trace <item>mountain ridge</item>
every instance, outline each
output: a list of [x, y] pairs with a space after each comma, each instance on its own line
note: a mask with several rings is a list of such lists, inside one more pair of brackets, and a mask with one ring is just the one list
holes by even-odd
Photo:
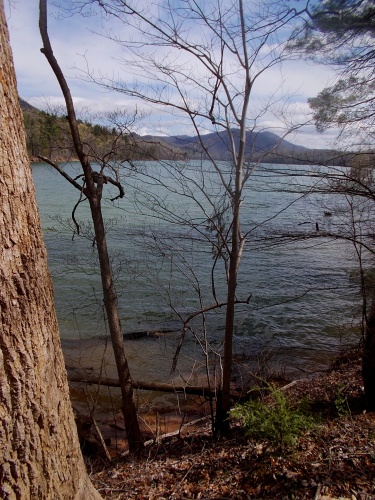
[[[212, 159], [218, 161], [232, 161], [231, 142], [232, 136], [238, 152], [240, 141], [240, 129], [231, 129], [230, 132], [225, 130], [206, 134], [201, 136], [191, 136], [184, 134], [167, 136], [128, 134], [134, 144], [128, 159], [161, 160]], [[306, 163], [323, 163], [340, 164], [344, 161], [342, 153], [333, 150], [313, 149], [294, 144], [270, 131], [247, 131], [246, 136], [246, 143], [245, 156], [252, 162], [301, 164]], [[65, 118], [50, 115], [29, 104], [25, 99], [20, 98], [20, 104], [24, 113], [28, 144], [29, 155], [33, 158], [41, 154], [47, 155], [50, 153], [39, 151], [38, 144], [51, 144], [51, 139], [55, 140], [55, 150], [59, 150], [58, 157], [61, 161], [66, 159], [59, 142], [62, 134], [57, 134], [56, 129], [62, 129], [67, 127]], [[116, 132], [103, 126], [86, 122], [81, 127], [87, 126], [94, 134], [99, 131], [101, 136], [106, 135], [109, 144]], [[71, 151], [65, 148], [67, 158], [71, 158]], [[48, 127], [56, 127], [50, 131], [48, 133]], [[58, 136], [52, 138], [52, 133]]]
[[[200, 136], [177, 135], [175, 136], [152, 136], [154, 135], [140, 136], [145, 140], [157, 141], [165, 143], [171, 147], [180, 149], [193, 156], [210, 156], [216, 160], [231, 160], [231, 138], [228, 131], [221, 131], [219, 132], [214, 132]], [[268, 155], [273, 152], [277, 154], [290, 154], [291, 152], [298, 153], [309, 151], [309, 148], [302, 146], [296, 145], [280, 137], [275, 133], [268, 131], [261, 131], [257, 132], [249, 131], [246, 134], [246, 144], [245, 155]], [[240, 143], [240, 129], [231, 129], [231, 136], [233, 137], [237, 151]]]

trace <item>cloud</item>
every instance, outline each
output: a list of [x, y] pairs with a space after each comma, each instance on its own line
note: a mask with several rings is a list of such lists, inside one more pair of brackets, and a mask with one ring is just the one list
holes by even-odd
[[[101, 31], [104, 25], [100, 16], [84, 17], [80, 16], [58, 17], [56, 9], [50, 6], [49, 31], [54, 52], [67, 79], [75, 102], [79, 109], [88, 109], [92, 114], [120, 108], [131, 109], [137, 106], [139, 111], [147, 114], [147, 118], [139, 130], [155, 133], [184, 134], [193, 132], [180, 116], [157, 107], [148, 105], [119, 93], [106, 91], [95, 84], [85, 81], [84, 72], [88, 70], [115, 78], [119, 77], [132, 81], [134, 77], [119, 62], [124, 56], [122, 49], [112, 41], [92, 31]], [[41, 42], [38, 25], [38, 11], [37, 2], [14, 0], [10, 5], [6, 3], [7, 15], [18, 83], [19, 94], [31, 103], [39, 107], [43, 101], [60, 105], [63, 101], [58, 84], [45, 58], [40, 52]], [[281, 127], [282, 117], [264, 108], [270, 95], [279, 102], [279, 111], [295, 123], [300, 123], [309, 111], [307, 104], [307, 98], [315, 95], [327, 85], [333, 75], [325, 68], [310, 64], [304, 61], [289, 61], [279, 69], [274, 68], [268, 69], [255, 85], [249, 113], [262, 111], [262, 117], [257, 120], [257, 124], [261, 127], [269, 126], [275, 130]], [[309, 125], [296, 134], [294, 140], [298, 144], [319, 147], [329, 147], [334, 134], [332, 131], [323, 135], [317, 134], [313, 125]], [[288, 109], [281, 105], [282, 97], [289, 96]], [[179, 64], [187, 64], [187, 60], [181, 54], [178, 60]], [[241, 85], [233, 73], [233, 83]]]

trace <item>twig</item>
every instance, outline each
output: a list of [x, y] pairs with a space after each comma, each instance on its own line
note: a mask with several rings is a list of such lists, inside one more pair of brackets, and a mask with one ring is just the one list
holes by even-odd
[[144, 446], [149, 446], [155, 443], [156, 441], [159, 442], [165, 439], [176, 436], [181, 434], [182, 431], [191, 426], [208, 421], [211, 417], [210, 415], [209, 415], [189, 422], [180, 426], [178, 430], [163, 434], [158, 436], [157, 440], [153, 439], [149, 440], [144, 443]]
[[[110, 462], [112, 460], [111, 456], [106, 445], [103, 437], [94, 417], [93, 411], [89, 403], [88, 398], [86, 391], [84, 391], [90, 415], [91, 420], [100, 442], [107, 458]], [[93, 400], [92, 395], [90, 394], [91, 399], [93, 403]]]
[[93, 425], [97, 434], [103, 449], [108, 460], [111, 461], [112, 459], [105, 442], [101, 432], [96, 422], [96, 421], [92, 414], [91, 416]]
[[320, 498], [320, 497], [322, 486], [320, 483], [317, 487], [316, 493], [314, 499], [315, 500], [319, 500]]
[[[171, 374], [175, 371], [179, 355], [186, 333], [189, 328], [189, 324], [196, 316], [204, 314], [215, 309], [227, 306], [227, 302], [220, 302], [222, 303], [217, 303], [211, 306], [207, 307], [195, 312], [188, 317], [184, 322], [181, 335], [179, 341], [172, 363]], [[244, 300], [235, 300], [235, 304], [249, 304], [252, 294], [250, 294], [248, 298]]]

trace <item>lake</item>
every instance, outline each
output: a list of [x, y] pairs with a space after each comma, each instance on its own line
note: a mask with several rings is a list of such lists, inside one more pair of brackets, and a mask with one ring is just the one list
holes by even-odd
[[[342, 346], [359, 341], [353, 327], [359, 322], [360, 294], [353, 278], [356, 262], [351, 244], [326, 238], [306, 238], [318, 229], [322, 232], [342, 220], [343, 200], [338, 197], [325, 199], [317, 195], [301, 196], [301, 192], [317, 181], [307, 175], [313, 168], [300, 166], [262, 165], [252, 174], [244, 191], [242, 210], [242, 228], [249, 234], [240, 268], [237, 297], [241, 300], [251, 296], [249, 305], [238, 305], [234, 347], [236, 359], [251, 357], [259, 363], [274, 356], [278, 366], [298, 374], [322, 369]], [[206, 217], [212, 207], [201, 191], [202, 182], [214, 201], [225, 209], [222, 192], [209, 163], [178, 164], [176, 172], [169, 166], [139, 161], [137, 172], [130, 170], [124, 180], [125, 198], [111, 203], [115, 188], [105, 195], [103, 210], [107, 225], [107, 234], [119, 299], [119, 307], [124, 333], [165, 330], [165, 335], [126, 341], [134, 376], [158, 380], [169, 380], [170, 361], [179, 335], [171, 332], [181, 329], [182, 321], [195, 311], [213, 304], [212, 275], [218, 300], [225, 301], [225, 276], [220, 258], [213, 273], [214, 254], [209, 240], [212, 236]], [[78, 340], [97, 338], [100, 345], [107, 334], [100, 288], [100, 281], [87, 204], [80, 204], [76, 212], [82, 235], [73, 237], [72, 210], [79, 198], [79, 192], [49, 166], [35, 163], [32, 168], [54, 288], [57, 313], [63, 346], [72, 354]], [[223, 310], [217, 309], [192, 323], [193, 333], [188, 333], [178, 368], [186, 378], [192, 366], [203, 367], [207, 339], [210, 352], [220, 352], [224, 321]], [[282, 235], [294, 233], [307, 237], [294, 242], [284, 241]], [[79, 174], [78, 164], [72, 163], [64, 167], [72, 174]], [[189, 218], [190, 226], [181, 224]]]

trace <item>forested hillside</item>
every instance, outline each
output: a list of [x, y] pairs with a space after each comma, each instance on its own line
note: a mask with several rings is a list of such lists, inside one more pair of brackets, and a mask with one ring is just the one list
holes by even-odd
[[[204, 135], [202, 144], [198, 137], [182, 136], [140, 136], [125, 129], [125, 127], [115, 126], [110, 127], [85, 120], [79, 120], [79, 130], [88, 153], [93, 159], [100, 160], [104, 158], [127, 160], [195, 159], [208, 158], [229, 160], [229, 138], [225, 132]], [[74, 150], [67, 120], [61, 113], [56, 111], [48, 112], [39, 110], [20, 98], [21, 107], [23, 111], [27, 140], [27, 149], [32, 160], [38, 160], [38, 156], [44, 156], [57, 161], [75, 160]], [[342, 153], [330, 150], [315, 150], [293, 144], [270, 132], [248, 132], [248, 140], [247, 153], [251, 153], [253, 161], [260, 161], [266, 163], [291, 163], [302, 164], [306, 163], [321, 164], [329, 163], [342, 164], [344, 160]], [[234, 132], [234, 136], [238, 138], [238, 133]]]
[[[129, 132], [118, 126], [110, 127], [85, 120], [78, 120], [79, 131], [88, 154], [93, 160], [111, 159], [136, 160], [149, 160], [165, 158], [180, 158], [184, 155], [173, 147], [150, 140], [144, 140], [136, 134]], [[19, 99], [23, 113], [27, 140], [27, 149], [31, 160], [37, 161], [39, 156], [44, 156], [56, 161], [66, 161], [76, 159], [68, 122], [61, 112], [48, 112], [40, 110], [32, 106], [22, 99]]]

